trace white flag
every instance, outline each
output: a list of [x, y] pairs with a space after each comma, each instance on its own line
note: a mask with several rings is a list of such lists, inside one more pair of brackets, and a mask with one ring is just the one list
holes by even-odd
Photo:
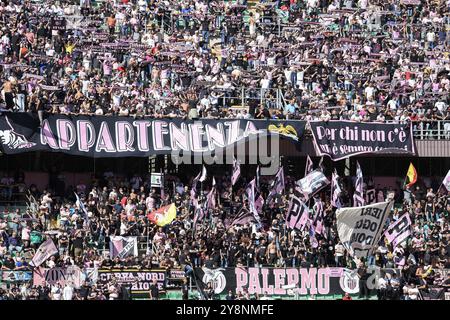
[[337, 209], [336, 214], [338, 235], [342, 243], [353, 257], [360, 258], [369, 256], [373, 249], [377, 244], [381, 237], [383, 227], [390, 212], [393, 202], [389, 201], [390, 202], [383, 202], [360, 207], [354, 207]]
[[200, 183], [201, 182], [205, 181], [207, 176], [207, 172], [205, 166], [203, 166], [202, 171], [201, 177], [199, 179]]
[[54, 243], [50, 237], [46, 241], [41, 244], [34, 256], [30, 264], [34, 267], [38, 267], [50, 257], [55, 254], [59, 252], [58, 251]]
[[442, 183], [444, 187], [445, 187], [447, 191], [450, 191], [450, 168]]

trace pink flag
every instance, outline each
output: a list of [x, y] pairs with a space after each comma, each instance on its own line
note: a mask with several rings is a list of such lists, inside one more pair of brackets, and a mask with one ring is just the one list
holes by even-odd
[[260, 194], [257, 199], [255, 201], [255, 208], [258, 213], [260, 213], [262, 210], [264, 204], [264, 200], [262, 196]]
[[207, 196], [206, 203], [206, 209], [212, 209], [216, 207], [216, 193], [215, 180], [213, 176], [213, 184], [211, 189]]

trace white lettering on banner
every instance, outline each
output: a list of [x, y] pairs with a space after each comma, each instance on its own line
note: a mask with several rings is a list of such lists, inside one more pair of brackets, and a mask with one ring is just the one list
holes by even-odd
[[355, 124], [348, 121], [331, 120], [327, 122], [319, 121], [309, 121], [313, 135], [315, 148], [320, 155], [328, 155], [334, 161], [358, 154], [377, 152], [381, 152], [386, 149], [394, 153], [396, 149], [400, 153], [406, 152], [414, 154], [415, 150], [413, 141], [412, 126], [405, 124], [367, 123]]
[[144, 270], [128, 271], [110, 270], [106, 270], [98, 269], [98, 282], [102, 283], [106, 283], [110, 281], [113, 277], [117, 280], [119, 284], [130, 284], [132, 292], [135, 291], [145, 291], [149, 290], [150, 286], [154, 280], [156, 280], [160, 289], [164, 288], [166, 277], [165, 270], [150, 270], [146, 271]]

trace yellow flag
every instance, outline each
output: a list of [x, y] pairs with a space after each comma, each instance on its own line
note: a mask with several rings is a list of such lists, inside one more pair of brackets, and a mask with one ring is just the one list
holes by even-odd
[[417, 178], [417, 172], [415, 168], [411, 162], [409, 168], [407, 172], [405, 184], [407, 187], [411, 187], [415, 182], [416, 184]]

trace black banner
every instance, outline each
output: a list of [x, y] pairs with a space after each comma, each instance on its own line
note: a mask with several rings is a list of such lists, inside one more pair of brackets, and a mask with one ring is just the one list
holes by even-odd
[[43, 122], [41, 126], [37, 118], [31, 114], [19, 113], [8, 113], [0, 116], [0, 141], [4, 153], [9, 154], [38, 151], [62, 152], [73, 155], [102, 158], [113, 157], [139, 157], [160, 154], [173, 154], [177, 155], [189, 153], [196, 154], [212, 153], [230, 146], [247, 142], [254, 139], [258, 140], [258, 152], [262, 152], [261, 137], [267, 136], [285, 138], [294, 143], [299, 142], [304, 132], [305, 121], [264, 120], [204, 119], [197, 121], [174, 119], [134, 118], [130, 117], [49, 115]]
[[410, 124], [378, 123], [361, 123], [349, 121], [312, 121], [310, 124], [316, 150], [319, 155], [327, 155], [334, 161], [360, 154], [373, 153], [402, 153], [415, 154], [415, 150], [413, 138], [412, 127]]
[[[241, 267], [234, 268], [220, 268], [216, 269], [200, 268], [194, 268], [196, 277], [202, 285], [202, 289], [207, 293], [209, 288], [214, 289], [214, 294], [219, 295], [225, 295], [231, 290], [234, 294], [246, 291], [250, 294], [285, 297], [290, 296], [293, 298], [300, 296], [310, 295], [327, 296], [341, 296], [346, 293], [351, 294], [359, 294], [360, 286], [360, 278], [356, 270], [339, 267], [317, 268], [305, 268]], [[384, 277], [386, 273], [393, 274], [400, 276], [400, 269], [372, 267], [367, 268], [368, 276], [365, 285], [372, 295], [376, 294], [380, 277]]]
[[251, 294], [266, 295], [270, 296], [305, 295], [309, 294], [320, 295], [342, 295], [346, 292], [353, 293], [359, 293], [359, 280], [358, 275], [354, 272], [346, 271], [342, 268], [267, 268], [263, 267], [259, 268], [253, 268], [238, 267], [234, 268], [221, 268], [217, 269], [195, 268], [196, 275], [206, 288], [211, 285], [216, 295], [227, 294], [230, 289], [234, 294], [246, 290]]
[[114, 277], [118, 284], [130, 286], [131, 294], [136, 297], [149, 297], [150, 286], [151, 286], [154, 280], [157, 280], [159, 290], [163, 290], [166, 288], [167, 280], [167, 275], [166, 270], [160, 269], [98, 269], [97, 285], [108, 285]]

